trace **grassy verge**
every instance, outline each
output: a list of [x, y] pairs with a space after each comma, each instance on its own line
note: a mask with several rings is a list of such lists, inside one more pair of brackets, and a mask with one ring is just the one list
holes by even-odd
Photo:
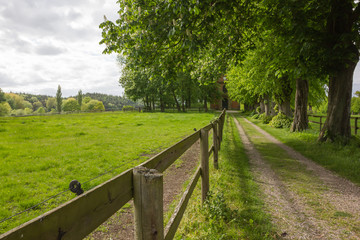
[[211, 165], [210, 170], [210, 187], [211, 191], [207, 202], [202, 207], [200, 185], [199, 183], [190, 200], [188, 208], [174, 239], [269, 239], [273, 239], [275, 234], [271, 223], [269, 215], [264, 212], [265, 208], [257, 185], [253, 180], [250, 170], [248, 159], [244, 151], [239, 135], [232, 119], [228, 117], [224, 130], [224, 137], [219, 157], [219, 170], [215, 170]]
[[354, 139], [349, 145], [345, 146], [335, 143], [327, 143], [329, 142], [321, 143], [317, 142], [318, 134], [318, 125], [313, 126], [313, 128], [303, 132], [292, 133], [287, 129], [278, 129], [262, 123], [260, 120], [249, 118], [248, 119], [269, 133], [282, 142], [289, 146], [326, 168], [350, 180], [359, 185], [360, 185], [360, 176], [359, 172], [360, 166], [360, 150], [358, 140]]
[[[0, 118], [0, 221], [39, 203], [45, 199], [67, 189], [71, 180], [76, 179], [82, 183], [82, 187], [86, 191], [118, 174], [127, 169], [137, 165], [147, 159], [148, 155], [170, 146], [183, 137], [192, 133], [194, 128], [198, 129], [206, 125], [216, 115], [210, 114], [188, 113], [184, 114], [174, 113], [129, 113], [115, 112], [113, 113], [88, 113], [46, 116], [36, 116], [16, 118], [12, 117]], [[0, 234], [74, 197], [73, 193], [68, 191], [10, 220], [0, 223]]]

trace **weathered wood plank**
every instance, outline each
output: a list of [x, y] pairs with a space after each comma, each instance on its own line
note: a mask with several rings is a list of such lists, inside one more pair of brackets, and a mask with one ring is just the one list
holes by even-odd
[[218, 121], [214, 121], [213, 124], [213, 164], [215, 169], [218, 169], [218, 136], [217, 138], [218, 130]]
[[202, 187], [202, 202], [204, 203], [206, 199], [209, 189], [209, 166], [208, 147], [208, 133], [206, 130], [202, 129], [201, 128], [200, 147], [201, 167]]
[[208, 131], [212, 129], [212, 124], [211, 123], [202, 128], [203, 129], [206, 131]]
[[213, 153], [214, 149], [214, 146], [211, 146], [210, 150], [209, 148], [208, 156], [211, 157], [209, 156]]
[[174, 145], [166, 149], [160, 153], [156, 155], [140, 165], [150, 169], [155, 169], [161, 172], [165, 171], [172, 163], [176, 160], [190, 147], [200, 138], [200, 130], [198, 130], [198, 131], [180, 141]]
[[179, 203], [174, 212], [165, 229], [165, 240], [169, 240], [173, 239], [187, 206], [189, 200], [193, 192], [200, 177], [201, 170], [200, 166], [192, 178], [191, 182], [187, 187]]
[[134, 188], [134, 196], [135, 218], [135, 239], [140, 240], [164, 240], [163, 215], [163, 175], [156, 170], [152, 169], [148, 169], [144, 167], [140, 166], [134, 168], [133, 172]]
[[42, 239], [51, 240], [55, 240], [82, 239], [94, 230], [117, 211], [132, 198], [133, 194], [132, 185], [132, 169], [130, 169], [87, 192], [60, 206], [30, 221], [19, 226], [0, 236], [0, 239], [5, 240], [19, 239], [26, 240]]

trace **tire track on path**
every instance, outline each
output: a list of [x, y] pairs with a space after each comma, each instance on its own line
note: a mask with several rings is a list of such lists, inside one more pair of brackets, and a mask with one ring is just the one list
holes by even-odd
[[[287, 179], [279, 175], [279, 170], [273, 170], [271, 164], [266, 161], [252, 143], [237, 119], [234, 119], [245, 148], [249, 156], [250, 161], [256, 179], [259, 183], [260, 187], [264, 194], [264, 199], [273, 218], [273, 222], [280, 232], [281, 236], [286, 239], [359, 239], [359, 231], [353, 231], [360, 222], [360, 188], [354, 184], [336, 175], [311, 161], [289, 147], [285, 145], [246, 119], [241, 118], [253, 127], [264, 136], [268, 141], [284, 150], [288, 156], [305, 166], [305, 171], [304, 175], [313, 175], [309, 178], [317, 179], [313, 182], [305, 182], [287, 181]], [[337, 213], [350, 213], [337, 227], [338, 218], [325, 217], [324, 213], [318, 212], [309, 202], [308, 196], [302, 196], [296, 188], [296, 184], [305, 188], [315, 196], [318, 209], [323, 209]], [[351, 221], [353, 224], [346, 224], [346, 221]]]

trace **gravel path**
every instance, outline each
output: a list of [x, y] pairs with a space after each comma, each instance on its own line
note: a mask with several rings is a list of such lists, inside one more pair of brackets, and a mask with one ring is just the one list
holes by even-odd
[[[264, 200], [280, 236], [284, 239], [360, 239], [360, 188], [351, 182], [340, 177], [318, 165], [291, 148], [285, 145], [246, 119], [241, 117], [241, 123], [247, 127], [256, 129], [258, 135], [248, 134], [240, 124], [238, 120], [234, 118], [237, 127], [250, 160], [256, 181], [259, 182], [260, 188], [264, 194]], [[251, 143], [256, 138], [261, 138], [267, 148], [274, 148], [274, 151], [279, 151], [279, 156], [283, 156], [281, 150], [286, 156], [284, 159], [284, 164], [294, 164], [292, 165], [286, 165], [287, 169], [279, 167], [268, 161], [266, 157], [261, 155], [257, 149], [262, 147]], [[296, 164], [301, 165], [298, 172], [288, 170], [289, 166], [296, 168]]]

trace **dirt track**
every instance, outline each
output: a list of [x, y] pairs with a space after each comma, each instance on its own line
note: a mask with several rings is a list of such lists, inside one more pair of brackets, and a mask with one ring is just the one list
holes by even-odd
[[[189, 149], [168, 169], [164, 173], [164, 195], [163, 199], [164, 203], [164, 212], [168, 211], [170, 205], [175, 198], [182, 190], [183, 183], [188, 180], [199, 162], [200, 143], [198, 141]], [[128, 209], [123, 209], [116, 213], [89, 236], [88, 239], [95, 240], [99, 239], [123, 240], [134, 239], [134, 229], [133, 206], [131, 201], [131, 205]]]
[[[272, 216], [272, 220], [278, 231], [279, 238], [288, 239], [360, 239], [360, 187], [336, 175], [313, 162], [291, 148], [283, 144], [261, 129], [244, 118], [240, 119], [241, 124], [234, 118], [242, 140], [250, 160], [256, 181], [258, 182], [263, 193], [267, 209]], [[268, 150], [278, 151], [280, 159], [272, 160], [271, 156], [261, 155], [257, 149], [262, 149], [264, 153]]]

